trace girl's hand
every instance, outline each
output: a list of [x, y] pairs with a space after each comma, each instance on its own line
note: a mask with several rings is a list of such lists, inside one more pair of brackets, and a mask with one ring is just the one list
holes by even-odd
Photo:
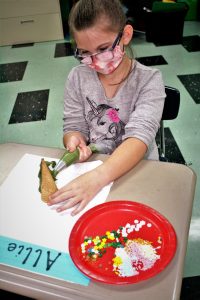
[[73, 207], [76, 206], [76, 208], [72, 211], [71, 215], [75, 215], [84, 209], [85, 207], [94, 197], [101, 189], [103, 187], [103, 183], [101, 183], [101, 180], [98, 180], [98, 176], [96, 171], [92, 170], [78, 177], [66, 185], [64, 186], [51, 196], [48, 205], [52, 205], [60, 203], [60, 205], [58, 209], [57, 207], [57, 212], [61, 212], [65, 210]]
[[78, 162], [82, 162], [87, 160], [91, 155], [92, 153], [91, 149], [87, 146], [85, 141], [83, 137], [81, 136], [80, 136], [73, 135], [68, 138], [66, 145], [65, 145], [68, 151], [72, 152], [76, 150], [76, 148], [78, 148], [80, 153], [79, 160]]

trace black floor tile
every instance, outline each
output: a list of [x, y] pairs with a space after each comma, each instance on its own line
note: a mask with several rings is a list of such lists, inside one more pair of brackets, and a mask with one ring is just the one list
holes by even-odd
[[200, 104], [200, 73], [196, 74], [180, 75], [177, 75], [177, 76], [187, 90], [188, 92], [191, 96], [195, 102], [196, 104]]
[[73, 56], [74, 54], [73, 47], [72, 49], [71, 43], [67, 42], [65, 43], [58, 43], [56, 44], [54, 57], [56, 58], [58, 57]]
[[[181, 291], [180, 300], [199, 300], [200, 298], [200, 276], [195, 276], [193, 277], [183, 278], [182, 282], [182, 286]], [[35, 299], [31, 298], [23, 296], [17, 294], [2, 290], [0, 290], [0, 295], [2, 299], [19, 300], [33, 300]]]
[[[166, 157], [165, 161], [171, 162], [175, 163], [186, 164], [181, 152], [172, 134], [170, 129], [169, 128], [165, 128], [164, 130], [165, 136], [165, 153], [166, 151], [165, 159]], [[159, 149], [159, 134], [157, 134], [156, 139], [156, 141]]]
[[17, 300], [33, 300], [35, 299], [31, 298], [20, 295], [6, 291], [2, 290], [0, 290], [0, 293], [1, 299]]
[[196, 35], [191, 36], [183, 37], [183, 41], [182, 44], [185, 49], [189, 52], [193, 52], [200, 51], [200, 36]]
[[12, 45], [12, 48], [16, 48], [29, 47], [34, 45], [34, 43], [27, 43], [23, 44], [18, 44]]
[[46, 118], [47, 108], [48, 104], [49, 90], [39, 90], [37, 91], [33, 91], [20, 93], [18, 94], [9, 122], [9, 124], [12, 124], [25, 122], [38, 121], [45, 120]]
[[184, 278], [182, 282], [182, 286], [180, 300], [199, 300], [200, 298], [200, 276], [196, 276], [192, 277]]
[[26, 68], [28, 61], [23, 61], [25, 62], [20, 62], [4, 64], [0, 64], [0, 82], [2, 83], [16, 81], [21, 81], [23, 78]]
[[181, 41], [179, 40], [176, 41], [174, 38], [174, 40], [170, 40], [164, 39], [165, 40], [157, 41], [152, 42], [154, 43], [156, 47], [162, 46], [166, 46], [177, 45], [181, 44]]
[[159, 55], [157, 56], [141, 57], [137, 58], [137, 62], [138, 61], [143, 64], [147, 66], [161, 65], [168, 64], [167, 62], [162, 55]]

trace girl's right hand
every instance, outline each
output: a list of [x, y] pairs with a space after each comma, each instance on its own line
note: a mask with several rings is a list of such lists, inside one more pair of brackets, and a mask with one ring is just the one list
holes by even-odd
[[91, 149], [87, 146], [85, 141], [83, 137], [81, 136], [77, 136], [73, 135], [67, 139], [66, 147], [69, 152], [72, 152], [76, 150], [78, 147], [80, 154], [78, 162], [82, 162], [87, 160], [91, 155], [92, 153]]

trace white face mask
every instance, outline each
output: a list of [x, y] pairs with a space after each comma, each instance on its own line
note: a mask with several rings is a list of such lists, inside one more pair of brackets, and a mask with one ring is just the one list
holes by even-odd
[[87, 65], [91, 68], [95, 70], [99, 73], [104, 74], [109, 74], [116, 70], [117, 66], [118, 67], [122, 60], [125, 52], [121, 50], [120, 46], [118, 45], [117, 44], [113, 50], [111, 50], [105, 51], [96, 55], [93, 56], [91, 60], [91, 57], [85, 57], [85, 58], [81, 60], [81, 62]]

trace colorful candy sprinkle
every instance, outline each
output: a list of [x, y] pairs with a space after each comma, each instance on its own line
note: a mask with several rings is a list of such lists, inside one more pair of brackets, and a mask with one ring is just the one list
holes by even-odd
[[[138, 275], [140, 271], [144, 271], [152, 268], [155, 263], [160, 257], [157, 253], [156, 249], [158, 249], [161, 247], [154, 248], [151, 241], [145, 240], [141, 238], [129, 239], [128, 235], [133, 232], [139, 232], [142, 227], [145, 226], [149, 229], [152, 227], [152, 223], [147, 223], [143, 220], [139, 221], [140, 220], [135, 219], [132, 224], [127, 223], [124, 227], [120, 226], [117, 231], [106, 231], [105, 235], [101, 236], [91, 237], [86, 237], [81, 245], [81, 250], [85, 257], [95, 261], [99, 258], [105, 255], [107, 249], [111, 247], [115, 249], [114, 256], [111, 263], [113, 268], [113, 272], [118, 276], [123, 277]], [[158, 244], [162, 242], [160, 235], [157, 239]]]

